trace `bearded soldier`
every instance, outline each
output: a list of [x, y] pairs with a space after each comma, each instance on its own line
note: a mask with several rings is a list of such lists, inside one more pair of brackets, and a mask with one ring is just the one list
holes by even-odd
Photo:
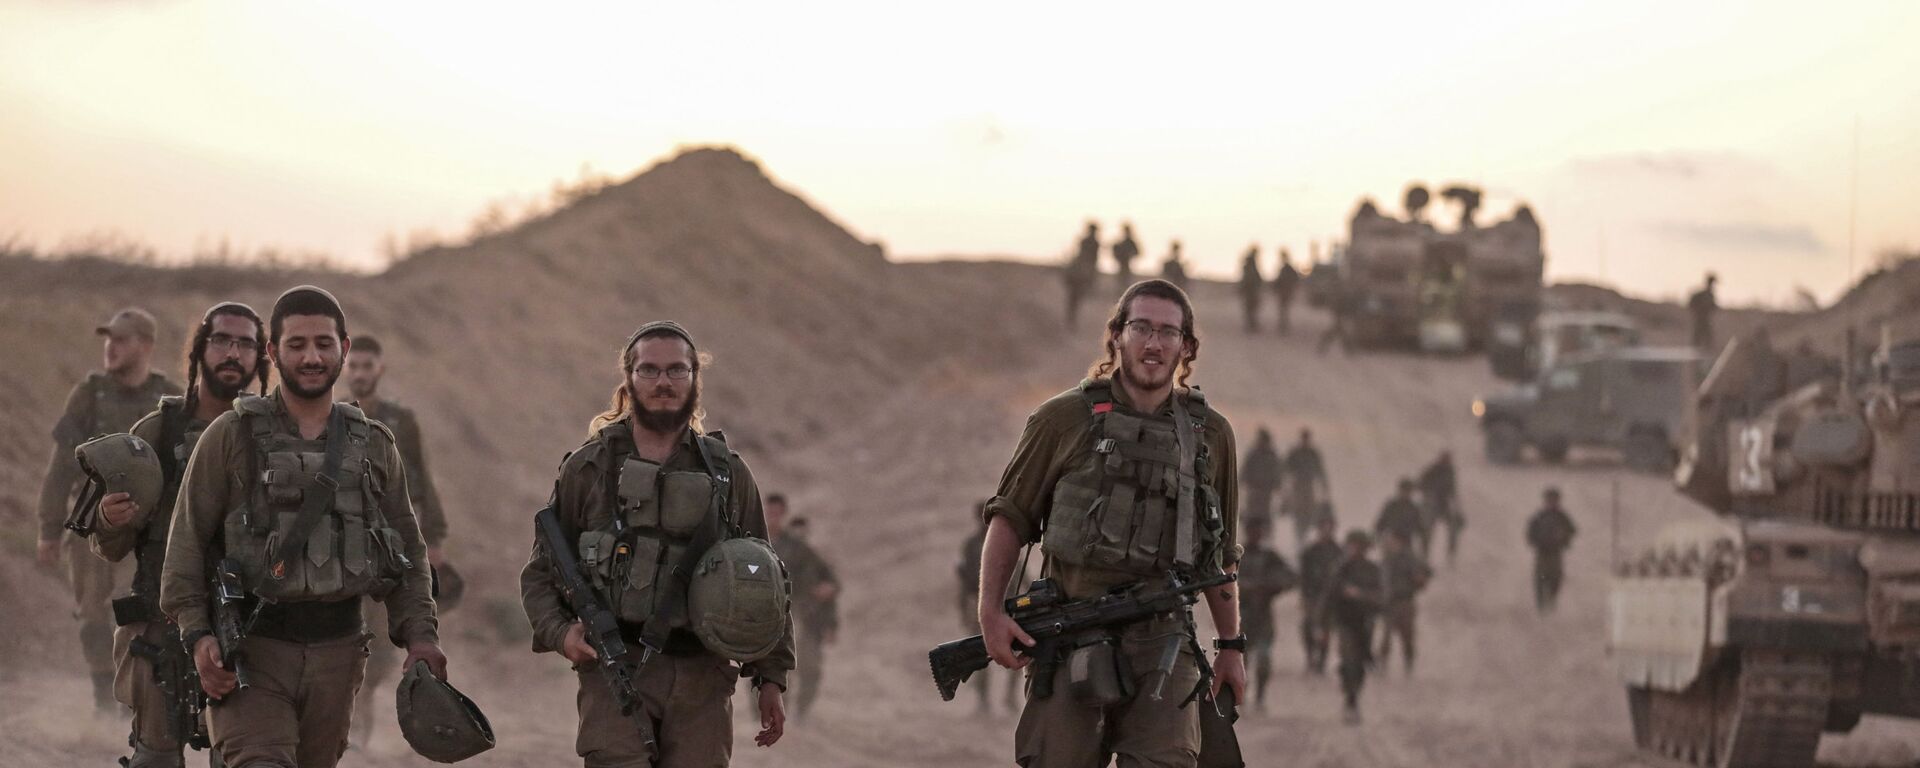
[[[1024, 546], [1038, 543], [1045, 556], [1044, 569], [1068, 600], [1097, 597], [1113, 587], [1164, 578], [1171, 572], [1192, 580], [1238, 569], [1236, 446], [1229, 424], [1187, 383], [1200, 343], [1187, 293], [1164, 280], [1146, 280], [1125, 290], [1106, 325], [1104, 357], [1081, 384], [1045, 402], [1032, 415], [986, 511], [988, 529], [982, 555], [979, 619], [987, 651], [996, 663], [1013, 669], [1037, 661], [1014, 652], [1014, 642], [1035, 645], [997, 598]], [[1016, 731], [1015, 760], [1027, 768], [1091, 768], [1114, 756], [1118, 766], [1195, 766], [1200, 743], [1199, 694], [1219, 695], [1222, 685], [1243, 702], [1246, 679], [1236, 589], [1228, 582], [1205, 591], [1220, 649], [1211, 686], [1207, 687], [1190, 614], [1176, 611], [1065, 644], [1062, 658], [1042, 658], [1029, 674], [1029, 698]], [[1036, 678], [1049, 673], [1050, 696]]]
[[162, 397], [159, 408], [138, 421], [130, 432], [153, 447], [160, 460], [165, 481], [159, 503], [152, 509], [141, 508], [127, 492], [107, 494], [100, 501], [101, 524], [92, 542], [96, 555], [115, 563], [132, 553], [137, 563], [130, 596], [115, 601], [115, 695], [135, 712], [129, 742], [135, 753], [123, 764], [131, 768], [183, 765], [181, 731], [192, 724], [174, 722], [166, 687], [179, 684], [179, 678], [162, 682], [155, 673], [191, 664], [176, 627], [159, 612], [160, 580], [167, 536], [181, 477], [200, 435], [216, 417], [231, 410], [234, 399], [256, 380], [263, 395], [268, 378], [262, 322], [246, 304], [224, 302], [209, 308], [193, 335], [187, 359], [188, 391], [184, 397]]
[[91, 675], [96, 708], [104, 712], [114, 708], [113, 622], [109, 602], [116, 588], [128, 578], [126, 571], [90, 554], [82, 537], [64, 534], [61, 526], [84, 475], [75, 460], [74, 448], [91, 437], [127, 431], [140, 417], [153, 409], [162, 395], [180, 394], [179, 386], [150, 368], [157, 325], [151, 314], [139, 308], [125, 308], [94, 330], [105, 339], [103, 347], [104, 371], [95, 372], [72, 390], [53, 432], [54, 446], [40, 497], [37, 557], [42, 566], [52, 566], [64, 555], [80, 622], [80, 647]]
[[[535, 652], [556, 651], [573, 664], [579, 676], [577, 752], [589, 768], [657, 766], [663, 768], [727, 765], [732, 752], [732, 697], [737, 677], [748, 677], [756, 691], [760, 726], [755, 743], [769, 747], [782, 736], [786, 717], [783, 696], [795, 658], [791, 620], [777, 626], [768, 652], [742, 655], [735, 647], [715, 647], [674, 577], [688, 560], [703, 558], [695, 548], [704, 531], [720, 526], [763, 541], [769, 536], [758, 488], [746, 465], [717, 432], [703, 432], [700, 402], [702, 359], [689, 332], [674, 322], [646, 323], [628, 338], [620, 358], [621, 383], [614, 391], [611, 408], [594, 420], [588, 441], [563, 460], [550, 503], [562, 529], [577, 542], [580, 564], [601, 604], [618, 617], [621, 634], [635, 647], [646, 647], [635, 681], [639, 702], [630, 716], [595, 667], [597, 652], [562, 592], [554, 559], [574, 554], [553, 552], [538, 538], [521, 576], [523, 604], [532, 626]], [[730, 658], [755, 657], [737, 667]]]
[[[242, 396], [202, 432], [180, 486], [162, 573], [161, 607], [181, 630], [207, 694], [220, 701], [207, 711], [211, 743], [227, 766], [333, 766], [346, 749], [354, 698], [363, 677], [368, 638], [361, 612], [362, 597], [384, 599], [388, 609], [387, 638], [407, 650], [406, 667], [422, 661], [441, 680], [446, 676], [422, 538], [409, 502], [404, 467], [391, 432], [351, 405], [333, 402], [332, 390], [350, 346], [345, 315], [331, 293], [301, 285], [279, 296], [269, 316], [268, 352], [282, 383], [269, 397]], [[210, 594], [209, 570], [236, 576], [244, 597]], [[246, 634], [235, 643], [224, 620], [216, 637], [213, 620], [244, 614]], [[239, 685], [241, 670], [251, 677], [247, 688]]]

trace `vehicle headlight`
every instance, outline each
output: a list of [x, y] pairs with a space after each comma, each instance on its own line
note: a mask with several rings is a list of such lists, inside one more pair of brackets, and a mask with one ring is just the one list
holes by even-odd
[[1476, 399], [1471, 406], [1472, 413], [1476, 418], [1480, 418], [1484, 417], [1486, 410], [1486, 406], [1484, 400]]

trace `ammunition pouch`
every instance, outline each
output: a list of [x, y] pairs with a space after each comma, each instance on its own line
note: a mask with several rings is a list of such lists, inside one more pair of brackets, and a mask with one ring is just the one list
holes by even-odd
[[1068, 652], [1066, 661], [1069, 693], [1078, 704], [1094, 707], [1107, 707], [1130, 699], [1133, 695], [1132, 674], [1124, 654], [1120, 652], [1118, 638], [1101, 632], [1099, 637]]
[[142, 623], [166, 620], [165, 616], [159, 609], [155, 600], [150, 595], [134, 594], [112, 600], [111, 604], [115, 625], [122, 627]]
[[295, 643], [308, 644], [342, 639], [364, 632], [361, 601], [356, 597], [332, 602], [316, 601], [270, 603], [260, 608], [248, 636], [259, 637]]

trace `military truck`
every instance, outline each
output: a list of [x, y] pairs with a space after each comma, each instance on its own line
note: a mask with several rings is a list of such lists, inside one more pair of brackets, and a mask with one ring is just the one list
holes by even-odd
[[1610, 598], [1609, 656], [1626, 689], [1634, 738], [1641, 749], [1677, 760], [1720, 768], [1806, 768], [1813, 765], [1821, 733], [1850, 731], [1864, 713], [1920, 718], [1920, 340], [1884, 345], [1871, 372], [1860, 376], [1809, 351], [1783, 356], [1760, 334], [1728, 344], [1697, 391], [1684, 458], [1674, 477], [1681, 492], [1710, 508], [1717, 518], [1674, 523], [1648, 548], [1617, 561]]
[[1638, 325], [1630, 316], [1615, 312], [1580, 310], [1550, 310], [1539, 314], [1532, 328], [1521, 325], [1522, 318], [1497, 318], [1487, 352], [1491, 367], [1496, 375], [1510, 380], [1525, 381], [1536, 377], [1541, 369], [1552, 366], [1561, 358], [1592, 351], [1638, 346], [1642, 339]]
[[1496, 320], [1530, 325], [1540, 309], [1544, 260], [1540, 228], [1530, 209], [1522, 204], [1509, 219], [1484, 227], [1474, 219], [1482, 198], [1479, 189], [1456, 185], [1440, 193], [1457, 204], [1461, 215], [1455, 230], [1441, 231], [1421, 216], [1431, 197], [1425, 188], [1415, 184], [1406, 193], [1406, 219], [1385, 215], [1369, 200], [1363, 200], [1350, 222], [1349, 238], [1339, 263], [1339, 288], [1349, 312], [1349, 341], [1363, 347], [1396, 347], [1438, 351], [1481, 350], [1493, 336]]
[[1676, 460], [1689, 398], [1698, 371], [1705, 367], [1700, 353], [1691, 348], [1635, 347], [1618, 349], [1605, 348], [1561, 358], [1543, 370], [1535, 381], [1519, 385], [1502, 394], [1477, 400], [1472, 407], [1483, 431], [1487, 460], [1500, 465], [1521, 462], [1525, 450], [1531, 447], [1541, 460], [1554, 464], [1564, 461], [1573, 446], [1616, 448], [1630, 467], [1651, 471], [1667, 471]]

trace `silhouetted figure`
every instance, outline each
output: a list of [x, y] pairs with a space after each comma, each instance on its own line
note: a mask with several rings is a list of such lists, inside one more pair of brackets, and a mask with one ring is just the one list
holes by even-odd
[[[1296, 445], [1291, 448], [1284, 458], [1284, 490], [1281, 513], [1293, 518], [1296, 548], [1305, 547], [1307, 532], [1314, 524], [1330, 494], [1330, 486], [1323, 457], [1313, 442], [1311, 429], [1302, 428]], [[1330, 510], [1324, 514], [1331, 518]]]
[[1713, 324], [1718, 308], [1715, 292], [1717, 277], [1714, 273], [1708, 273], [1705, 278], [1705, 285], [1689, 297], [1688, 308], [1692, 322], [1692, 345], [1703, 352], [1713, 352], [1714, 339]]
[[1264, 709], [1264, 694], [1272, 674], [1272, 648], [1277, 636], [1273, 605], [1273, 600], [1298, 585], [1298, 576], [1281, 554], [1269, 545], [1272, 523], [1268, 517], [1244, 518], [1247, 543], [1240, 563], [1238, 583], [1241, 589], [1242, 630], [1248, 641], [1246, 653], [1247, 665], [1254, 678], [1254, 703]]
[[1526, 534], [1528, 542], [1535, 552], [1534, 585], [1537, 611], [1542, 614], [1551, 613], [1557, 606], [1557, 599], [1562, 585], [1564, 571], [1563, 558], [1578, 530], [1570, 517], [1561, 506], [1561, 495], [1557, 488], [1549, 487], [1543, 494], [1543, 507], [1535, 513], [1528, 523]]
[[1122, 222], [1122, 238], [1112, 245], [1112, 255], [1116, 268], [1120, 284], [1129, 287], [1133, 281], [1133, 271], [1132, 266], [1134, 259], [1138, 257], [1141, 251], [1134, 237], [1130, 222]]
[[1329, 647], [1329, 630], [1318, 608], [1324, 602], [1335, 571], [1344, 556], [1342, 546], [1335, 539], [1336, 523], [1330, 515], [1316, 520], [1314, 525], [1315, 539], [1300, 552], [1301, 606], [1300, 635], [1308, 672], [1322, 676], [1326, 670]]
[[1358, 698], [1364, 684], [1366, 672], [1374, 663], [1371, 640], [1377, 616], [1384, 605], [1383, 575], [1380, 567], [1367, 557], [1373, 539], [1366, 531], [1354, 530], [1346, 535], [1343, 559], [1335, 566], [1322, 600], [1317, 607], [1323, 625], [1331, 629], [1336, 638], [1340, 659], [1338, 669], [1344, 700], [1344, 720], [1351, 725], [1360, 723]]
[[[1465, 522], [1458, 494], [1458, 480], [1450, 452], [1443, 450], [1431, 465], [1424, 469], [1418, 480], [1422, 504], [1427, 520], [1426, 525], [1430, 531], [1436, 525], [1445, 525], [1447, 529], [1447, 560], [1450, 566], [1456, 558], [1460, 531], [1464, 528]], [[1430, 551], [1423, 551], [1422, 558], [1430, 558]], [[1432, 546], [1430, 533], [1427, 548]]]
[[1242, 488], [1240, 511], [1240, 520], [1266, 519], [1270, 517], [1273, 498], [1281, 483], [1281, 461], [1270, 432], [1262, 426], [1257, 432], [1255, 440], [1242, 462], [1239, 474]]
[[1378, 516], [1374, 527], [1376, 536], [1383, 536], [1397, 533], [1424, 550], [1426, 535], [1422, 511], [1413, 498], [1414, 484], [1411, 479], [1402, 477], [1397, 483], [1395, 495], [1386, 502]]
[[1079, 243], [1077, 252], [1064, 268], [1063, 277], [1066, 292], [1065, 323], [1068, 328], [1073, 328], [1076, 322], [1078, 307], [1091, 290], [1097, 276], [1098, 258], [1101, 247], [1097, 224], [1089, 221], [1085, 234]]
[[1251, 245], [1243, 258], [1239, 286], [1241, 295], [1246, 331], [1251, 334], [1258, 331], [1258, 316], [1265, 282], [1258, 265], [1258, 247]]
[[1180, 241], [1176, 240], [1172, 242], [1169, 254], [1166, 260], [1163, 264], [1161, 278], [1171, 283], [1185, 291], [1189, 290], [1188, 281], [1188, 275], [1183, 260]]
[[1282, 247], [1280, 251], [1280, 267], [1272, 283], [1273, 291], [1277, 300], [1279, 317], [1278, 328], [1282, 335], [1290, 334], [1290, 311], [1294, 298], [1298, 291], [1303, 278], [1300, 272], [1292, 265], [1288, 251]]
[[1416, 600], [1419, 593], [1425, 589], [1433, 574], [1426, 560], [1411, 549], [1410, 541], [1399, 533], [1388, 533], [1383, 537], [1380, 565], [1382, 571], [1384, 602], [1378, 654], [1379, 669], [1384, 673], [1389, 662], [1396, 636], [1401, 643], [1404, 671], [1411, 675], [1417, 653], [1417, 609]]
[[1334, 283], [1329, 289], [1328, 306], [1331, 322], [1318, 341], [1317, 350], [1323, 356], [1336, 341], [1344, 354], [1351, 354], [1352, 346], [1350, 325], [1354, 320], [1359, 307], [1360, 297], [1358, 292], [1343, 279]]

